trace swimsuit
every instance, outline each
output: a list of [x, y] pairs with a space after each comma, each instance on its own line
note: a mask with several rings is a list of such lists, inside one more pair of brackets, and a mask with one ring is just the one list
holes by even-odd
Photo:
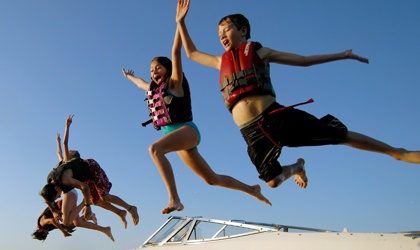
[[[293, 108], [287, 108], [277, 103], [273, 103], [270, 107], [252, 121], [242, 126], [240, 130], [248, 146], [248, 155], [255, 166], [259, 174], [259, 178], [267, 182], [273, 179], [282, 173], [282, 169], [278, 159], [281, 153], [281, 147], [285, 146], [289, 147], [312, 146], [316, 146], [338, 144], [344, 141], [347, 137], [347, 127], [336, 118], [330, 115], [325, 116], [320, 119], [304, 111]], [[277, 112], [275, 111], [279, 109], [283, 109]]]

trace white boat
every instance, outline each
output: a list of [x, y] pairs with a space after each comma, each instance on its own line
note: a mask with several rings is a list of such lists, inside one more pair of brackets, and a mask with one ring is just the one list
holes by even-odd
[[351, 232], [345, 228], [342, 232], [328, 230], [276, 224], [260, 223], [237, 220], [225, 220], [211, 219], [199, 217], [186, 217], [171, 216], [162, 226], [147, 239], [139, 249], [148, 248], [179, 250], [216, 250], [220, 249], [237, 250], [258, 250], [267, 249], [300, 250], [304, 249], [317, 250], [362, 250], [366, 249], [373, 250], [393, 250], [402, 249], [407, 250], [416, 249], [420, 249], [420, 231], [412, 232], [378, 233], [356, 232]]

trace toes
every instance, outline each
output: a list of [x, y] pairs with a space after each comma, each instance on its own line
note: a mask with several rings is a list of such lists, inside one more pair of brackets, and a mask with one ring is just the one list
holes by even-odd
[[182, 204], [179, 206], [173, 206], [167, 207], [161, 210], [161, 213], [164, 214], [168, 214], [174, 211], [181, 211], [185, 208], [184, 207]]

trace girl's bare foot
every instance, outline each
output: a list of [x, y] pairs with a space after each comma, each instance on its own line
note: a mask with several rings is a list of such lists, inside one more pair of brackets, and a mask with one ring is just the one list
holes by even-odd
[[253, 192], [252, 196], [253, 196], [257, 199], [263, 202], [269, 206], [272, 206], [271, 202], [266, 198], [265, 198], [261, 192], [261, 188], [260, 185], [257, 184], [251, 187], [253, 187]]
[[183, 204], [180, 202], [179, 202], [175, 204], [170, 204], [165, 208], [161, 210], [161, 213], [164, 214], [168, 214], [174, 211], [182, 211], [184, 208]]
[[294, 180], [297, 185], [302, 188], [306, 188], [307, 187], [308, 179], [306, 175], [306, 173], [304, 165], [305, 162], [304, 159], [300, 158], [297, 161], [296, 165], [297, 167], [295, 172], [296, 172]]
[[111, 228], [109, 227], [105, 227], [104, 233], [114, 242], [114, 240], [113, 236], [111, 232]]
[[130, 208], [128, 210], [129, 214], [130, 213], [133, 220], [134, 225], [137, 225], [139, 221], [139, 216], [137, 211], [137, 207], [135, 206], [130, 206]]
[[96, 223], [97, 225], [97, 219], [95, 214], [93, 213], [92, 213], [89, 219], [93, 221], [95, 225]]
[[118, 212], [118, 214], [124, 225], [125, 230], [127, 227], [127, 223], [126, 218], [127, 212], [124, 210], [120, 210], [122, 211]]

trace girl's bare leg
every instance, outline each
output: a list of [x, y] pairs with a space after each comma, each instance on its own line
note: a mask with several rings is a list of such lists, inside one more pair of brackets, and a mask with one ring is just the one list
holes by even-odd
[[261, 186], [257, 185], [250, 186], [230, 176], [216, 174], [211, 168], [205, 160], [199, 153], [197, 148], [186, 151], [179, 151], [178, 154], [183, 161], [190, 169], [204, 180], [207, 184], [227, 188], [244, 192], [248, 194], [270, 206], [272, 205], [270, 201], [261, 193]]
[[70, 192], [64, 193], [62, 195], [63, 199], [61, 211], [62, 211], [63, 224], [67, 226], [70, 226], [77, 217], [78, 219], [80, 211], [83, 207], [83, 205], [81, 205], [77, 206], [77, 195], [71, 191]]
[[195, 130], [190, 126], [185, 126], [171, 133], [164, 136], [154, 143], [149, 147], [149, 153], [157, 168], [167, 189], [169, 200], [167, 207], [161, 210], [162, 214], [167, 214], [173, 211], [181, 211], [184, 207], [181, 201], [177, 191], [176, 184], [174, 176], [172, 167], [165, 155], [170, 152], [174, 152], [191, 148], [196, 145], [198, 140], [198, 136]]
[[74, 221], [74, 225], [77, 227], [80, 227], [95, 230], [99, 231], [105, 234], [113, 241], [114, 241], [113, 235], [112, 235], [110, 227], [103, 227], [93, 223], [86, 221], [82, 218], [81, 217], [77, 217]]
[[[105, 201], [105, 202], [114, 204], [122, 207], [126, 209], [130, 214], [133, 220], [134, 225], [137, 225], [139, 221], [139, 216], [137, 212], [137, 207], [135, 206], [130, 205], [124, 201], [124, 200], [117, 196], [115, 195], [109, 194], [101, 198]], [[126, 211], [122, 210], [119, 211], [124, 211], [124, 218], [123, 222], [125, 219]], [[126, 221], [125, 223], [125, 228], [126, 226]]]
[[99, 199], [95, 205], [99, 206], [114, 213], [118, 215], [122, 221], [124, 225], [124, 228], [127, 228], [127, 224], [126, 217], [127, 212], [124, 210], [122, 210], [112, 205], [112, 204], [101, 199]]

